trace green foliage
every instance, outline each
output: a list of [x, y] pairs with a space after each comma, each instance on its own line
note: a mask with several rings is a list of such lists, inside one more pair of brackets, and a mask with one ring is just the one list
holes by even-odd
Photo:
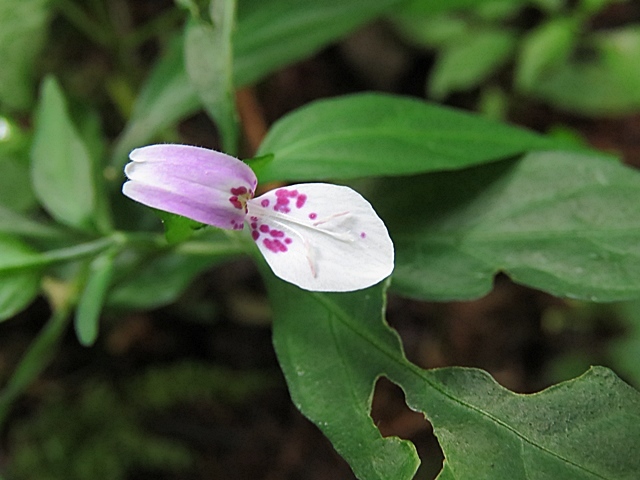
[[212, 0], [210, 10], [210, 19], [192, 18], [187, 24], [185, 34], [185, 50], [184, 55], [185, 67], [190, 80], [208, 113], [216, 123], [220, 131], [223, 145], [228, 153], [235, 154], [238, 147], [239, 134], [238, 117], [235, 106], [233, 79], [232, 34], [234, 25], [236, 5], [235, 0]]
[[[387, 286], [400, 295], [435, 301], [470, 299], [490, 292], [495, 275], [502, 272], [516, 282], [557, 296], [599, 302], [632, 300], [621, 315], [629, 332], [609, 353], [626, 377], [638, 379], [637, 300], [640, 296], [640, 174], [604, 154], [589, 151], [579, 142], [545, 135], [416, 98], [378, 93], [358, 93], [309, 103], [276, 120], [250, 164], [262, 182], [341, 179], [359, 187], [387, 224], [397, 252], [393, 278], [366, 290], [342, 294], [309, 293], [276, 279], [261, 263], [273, 310], [275, 348], [295, 405], [323, 431], [360, 479], [410, 479], [420, 465], [415, 446], [406, 440], [382, 436], [370, 415], [374, 384], [383, 375], [403, 389], [409, 407], [424, 414], [432, 424], [446, 459], [439, 479], [635, 478], [640, 467], [635, 448], [640, 440], [639, 395], [604, 367], [594, 367], [582, 376], [533, 395], [518, 395], [499, 386], [486, 372], [461, 368], [424, 370], [406, 359], [398, 336], [384, 321]], [[427, 90], [433, 99], [475, 89], [496, 117], [522, 99], [540, 98], [553, 106], [593, 115], [626, 113], [640, 108], [640, 30], [634, 24], [594, 32], [590, 22], [609, 5], [606, 0], [574, 2], [538, 0], [535, 25], [523, 23], [524, 2], [445, 0], [238, 0], [236, 19], [235, 2], [183, 0], [146, 25], [117, 26], [102, 0], [78, 8], [75, 1], [56, 3], [60, 16], [101, 49], [83, 68], [34, 61], [42, 47], [57, 58], [66, 45], [55, 35], [42, 46], [52, 4], [38, 0], [19, 3], [0, 0], [0, 281], [0, 321], [13, 317], [41, 293], [48, 301], [52, 314], [0, 391], [0, 423], [53, 356], [73, 319], [78, 342], [87, 347], [98, 341], [102, 313], [161, 308], [177, 300], [202, 272], [236, 255], [257, 253], [249, 234], [208, 229], [186, 218], [162, 214], [166, 237], [157, 218], [121, 197], [122, 167], [130, 150], [154, 139], [188, 141], [176, 124], [204, 107], [219, 128], [226, 152], [234, 155], [238, 142], [233, 88], [254, 84], [278, 69], [309, 56], [378, 17], [389, 16], [404, 38], [437, 54]], [[151, 435], [143, 426], [149, 419], [174, 407], [210, 401], [242, 402], [274, 381], [261, 372], [242, 374], [182, 361], [111, 383], [101, 380], [88, 381], [73, 394], [59, 393], [48, 397], [32, 417], [17, 420], [9, 435], [11, 478], [124, 478], [139, 469], [185, 472], [196, 456], [184, 445]], [[108, 79], [79, 96], [62, 87], [79, 84], [103, 61]], [[45, 70], [54, 74], [40, 79], [40, 99], [29, 113], [34, 76]], [[148, 46], [157, 44], [159, 53], [152, 67], [141, 60]], [[111, 209], [131, 231], [113, 231]], [[102, 159], [110, 154], [112, 167], [103, 170]]]
[[42, 204], [53, 217], [63, 224], [84, 230], [91, 230], [94, 225], [94, 218], [97, 202], [97, 194], [95, 184], [95, 160], [91, 158], [90, 153], [75, 127], [69, 115], [64, 97], [60, 87], [54, 78], [49, 77], [43, 82], [31, 156], [31, 173], [35, 193]]
[[510, 157], [531, 150], [545, 150], [563, 147], [561, 143], [525, 130], [490, 121], [470, 114], [408, 98], [379, 94], [357, 94], [334, 99], [316, 101], [280, 119], [271, 129], [261, 145], [258, 154], [274, 154], [274, 160], [258, 170], [259, 181], [340, 178], [391, 175], [401, 175], [439, 170], [451, 170]]
[[[640, 466], [634, 447], [640, 438], [640, 394], [604, 368], [594, 368], [578, 379], [561, 384], [535, 395], [517, 395], [501, 387], [485, 372], [472, 369], [448, 368], [425, 371], [406, 361], [396, 333], [386, 325], [380, 313], [384, 308], [384, 285], [346, 295], [296, 291], [296, 287], [268, 278], [269, 293], [274, 307], [274, 344], [294, 401], [300, 410], [320, 427], [350, 464], [359, 479], [411, 479], [416, 467], [416, 455], [410, 444], [395, 438], [381, 438], [369, 414], [374, 384], [378, 377], [385, 376], [404, 389], [408, 406], [424, 413], [432, 424], [445, 456], [445, 464], [439, 478], [577, 478], [634, 478]], [[604, 449], [620, 452], [613, 458], [601, 454]], [[331, 408], [336, 398], [342, 399], [340, 409]], [[300, 311], [305, 311], [305, 321], [301, 321]]]
[[541, 152], [528, 155], [519, 160], [502, 162], [452, 173], [439, 173], [424, 177], [402, 178], [379, 182], [370, 197], [388, 224], [398, 252], [393, 285], [404, 294], [436, 300], [473, 298], [486, 294], [491, 288], [493, 274], [504, 271], [516, 281], [560, 296], [595, 301], [609, 301], [636, 298], [640, 295], [640, 280], [635, 273], [640, 267], [637, 235], [640, 219], [634, 202], [640, 194], [640, 179], [637, 173], [613, 161], [593, 156], [556, 152]]
[[0, 66], [0, 108], [24, 110], [30, 106], [33, 100], [34, 76], [35, 78], [34, 62], [44, 44], [50, 13], [50, 2], [46, 0], [26, 0], [22, 1], [6, 0], [0, 0]]

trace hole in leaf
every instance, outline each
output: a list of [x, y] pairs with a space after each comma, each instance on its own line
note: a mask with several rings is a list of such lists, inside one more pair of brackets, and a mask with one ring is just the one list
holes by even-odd
[[412, 411], [407, 405], [402, 389], [384, 377], [380, 377], [375, 385], [371, 411], [371, 416], [374, 422], [384, 437], [395, 436], [411, 441], [415, 446], [422, 462], [415, 478], [426, 479], [435, 479], [441, 469], [444, 456], [430, 424], [421, 412]]

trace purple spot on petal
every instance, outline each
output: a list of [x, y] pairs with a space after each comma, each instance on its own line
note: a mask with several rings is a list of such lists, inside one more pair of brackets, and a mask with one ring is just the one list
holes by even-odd
[[284, 239], [284, 241], [286, 244], [290, 244], [292, 243], [292, 239], [289, 237], [288, 237]]
[[257, 241], [259, 239], [260, 235], [260, 234], [257, 230], [253, 230], [251, 234], [254, 241]]
[[289, 191], [288, 194], [289, 197], [294, 198], [298, 196], [298, 191], [296, 190], [291, 190], [293, 191]]
[[261, 206], [264, 207], [268, 207], [270, 203], [269, 199], [263, 199], [261, 202]]
[[313, 220], [317, 218], [317, 213], [310, 213], [309, 216], [309, 218]]
[[233, 196], [229, 198], [230, 203], [236, 208], [239, 209], [243, 209], [243, 205], [242, 204], [238, 198], [238, 196]]
[[288, 195], [288, 191], [285, 189], [277, 189], [275, 193], [276, 197], [280, 198], [289, 196]]
[[242, 195], [248, 193], [248, 191], [246, 187], [242, 186], [234, 188], [231, 188], [230, 193], [231, 191], [232, 195], [237, 196]]
[[303, 194], [302, 194], [300, 195], [299, 195], [296, 201], [296, 207], [299, 209], [303, 207], [307, 199], [307, 196]]
[[262, 224], [264, 225], [260, 225], [259, 230], [263, 233], [269, 233], [269, 231], [270, 229], [268, 225]]
[[279, 240], [275, 239], [276, 240], [272, 240], [268, 238], [267, 238], [263, 240], [263, 244], [266, 248], [274, 253], [286, 252], [288, 249], [286, 245]]
[[281, 238], [285, 236], [285, 235], [284, 231], [274, 229], [270, 231], [270, 235], [275, 238]]
[[365, 232], [361, 232], [360, 235], [360, 236], [362, 239], [366, 238], [366, 234]]

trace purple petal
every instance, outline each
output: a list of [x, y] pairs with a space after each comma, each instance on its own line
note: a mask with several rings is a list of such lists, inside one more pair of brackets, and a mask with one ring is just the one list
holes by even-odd
[[130, 155], [131, 162], [124, 169], [129, 181], [123, 185], [123, 193], [130, 198], [148, 206], [184, 216], [200, 222], [226, 229], [242, 229], [246, 212], [245, 204], [247, 199], [252, 197], [257, 184], [257, 180], [252, 170], [240, 160], [225, 154], [204, 148], [182, 145], [167, 144], [149, 146], [133, 150]]

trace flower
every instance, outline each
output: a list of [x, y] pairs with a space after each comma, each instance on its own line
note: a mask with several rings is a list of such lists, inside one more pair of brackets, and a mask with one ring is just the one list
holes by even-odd
[[372, 207], [360, 194], [348, 187], [322, 183], [307, 183], [278, 188], [255, 198], [257, 179], [251, 168], [238, 159], [217, 151], [186, 145], [166, 144], [147, 146], [133, 150], [124, 171], [129, 180], [123, 184], [123, 193], [134, 200], [148, 206], [190, 218], [199, 222], [225, 229], [241, 230], [246, 223], [251, 236], [276, 276], [307, 290], [342, 292], [358, 290], [374, 285], [391, 274], [394, 264], [394, 247], [385, 226]]

